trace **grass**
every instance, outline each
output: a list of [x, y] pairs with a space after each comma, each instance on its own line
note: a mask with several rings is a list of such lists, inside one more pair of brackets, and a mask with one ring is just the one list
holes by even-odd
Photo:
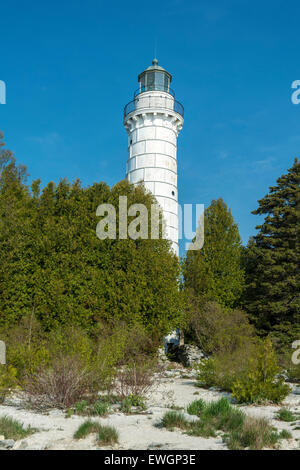
[[132, 413], [132, 407], [136, 408], [139, 411], [145, 411], [146, 409], [146, 405], [144, 401], [144, 398], [138, 395], [130, 395], [126, 397], [125, 397], [121, 403], [120, 409], [123, 413], [128, 414]]
[[74, 436], [75, 439], [82, 439], [86, 437], [92, 433], [97, 433], [97, 443], [105, 445], [112, 445], [118, 443], [119, 436], [117, 430], [113, 427], [109, 426], [105, 426], [90, 420], [88, 420], [81, 424], [75, 433]]
[[200, 400], [196, 400], [189, 404], [187, 408], [187, 413], [191, 415], [199, 416], [205, 407], [205, 403], [201, 398]]
[[223, 438], [230, 450], [240, 450], [244, 449], [255, 450], [260, 450], [264, 448], [274, 448], [280, 438], [278, 434], [266, 419], [246, 417], [241, 428], [234, 431]]
[[98, 433], [98, 443], [101, 444], [106, 445], [110, 445], [117, 444], [119, 439], [118, 433], [116, 429], [114, 427], [108, 426], [99, 426]]
[[285, 430], [282, 430], [279, 435], [281, 439], [292, 439], [292, 435], [289, 431]]
[[70, 409], [67, 410], [66, 417], [70, 417], [74, 414], [78, 414], [84, 416], [107, 416], [109, 413], [110, 409], [109, 404], [107, 401], [103, 401], [99, 400], [94, 403], [90, 404], [86, 401], [84, 400], [82, 401], [77, 403], [74, 408]]
[[82, 439], [86, 437], [90, 434], [92, 433], [96, 433], [98, 430], [98, 428], [99, 424], [90, 420], [87, 420], [79, 426], [79, 427], [75, 433], [74, 436], [75, 439]]
[[23, 424], [18, 421], [13, 419], [5, 416], [0, 418], [0, 435], [4, 435], [5, 439], [7, 439], [18, 440], [26, 437], [32, 434], [37, 431], [33, 428], [29, 427], [25, 428]]
[[281, 408], [277, 413], [276, 416], [278, 420], [288, 422], [293, 422], [297, 420], [298, 416], [294, 414], [289, 410], [285, 408]]
[[164, 415], [161, 422], [161, 426], [171, 429], [178, 428], [185, 431], [188, 435], [199, 436], [206, 438], [215, 437], [219, 431], [223, 434], [223, 440], [231, 450], [238, 450], [245, 449], [256, 450], [275, 447], [280, 439], [287, 439], [292, 437], [288, 431], [278, 433], [269, 423], [266, 419], [251, 418], [238, 408], [232, 406], [225, 397], [217, 401], [208, 403], [201, 400], [197, 400], [191, 403], [187, 408], [189, 414], [197, 416], [199, 419], [193, 422], [188, 422], [182, 413], [168, 412]]
[[189, 424], [185, 417], [184, 417], [183, 413], [176, 411], [169, 411], [167, 412], [166, 412], [161, 421], [160, 425], [165, 428], [169, 430], [173, 430], [174, 428], [185, 429], [187, 428]]

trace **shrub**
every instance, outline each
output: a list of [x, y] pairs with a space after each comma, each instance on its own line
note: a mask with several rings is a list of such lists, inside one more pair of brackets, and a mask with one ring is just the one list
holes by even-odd
[[217, 387], [223, 390], [231, 392], [235, 381], [242, 375], [249, 365], [249, 359], [256, 355], [257, 347], [253, 344], [245, 344], [246, 347], [237, 349], [233, 353], [229, 352], [216, 353], [210, 358], [203, 361], [197, 365], [197, 381], [196, 385], [200, 387], [209, 388], [213, 386]]
[[131, 361], [117, 372], [114, 388], [115, 392], [122, 398], [131, 397], [145, 397], [154, 384], [155, 374], [157, 368], [156, 361], [141, 357], [136, 360]]
[[13, 367], [10, 364], [9, 366], [5, 365], [0, 365], [0, 403], [4, 402], [6, 396], [10, 394], [13, 389], [17, 388], [18, 384], [17, 377], [17, 369]]
[[49, 363], [50, 359], [50, 354], [47, 347], [46, 336], [34, 315], [26, 316], [22, 319], [18, 325], [1, 329], [1, 338], [5, 341], [7, 348], [7, 364], [11, 365], [17, 372], [16, 377], [21, 383], [26, 375], [34, 374], [38, 369], [46, 367]]
[[2, 417], [0, 417], [0, 435], [4, 435], [5, 439], [11, 439], [16, 440], [24, 438], [31, 434], [33, 434], [36, 430], [32, 428], [29, 426], [25, 428], [23, 424], [18, 421], [6, 416]]
[[187, 339], [195, 343], [207, 354], [213, 354], [221, 352], [231, 353], [244, 347], [249, 343], [255, 342], [255, 332], [254, 328], [250, 323], [245, 313], [240, 310], [232, 310], [222, 307], [216, 302], [204, 302], [200, 299], [194, 298], [191, 305], [191, 310], [188, 329], [186, 332]]
[[258, 352], [257, 358], [251, 360], [248, 368], [240, 379], [237, 379], [232, 388], [232, 394], [238, 403], [257, 403], [266, 402], [279, 403], [287, 396], [290, 391], [290, 387], [286, 384], [284, 382], [283, 378], [277, 378], [280, 371], [273, 348], [271, 340], [267, 339], [261, 346]]
[[35, 374], [29, 377], [25, 383], [24, 387], [30, 398], [33, 405], [40, 407], [55, 407], [64, 408], [69, 407], [77, 403], [82, 397], [94, 392], [94, 378], [90, 372], [74, 357], [61, 357], [54, 361], [52, 367], [46, 370], [42, 370]]

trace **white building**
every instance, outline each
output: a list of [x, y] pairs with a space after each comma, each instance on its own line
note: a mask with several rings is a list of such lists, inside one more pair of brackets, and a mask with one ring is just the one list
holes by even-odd
[[126, 105], [124, 111], [124, 125], [128, 134], [128, 149], [129, 155], [126, 172], [126, 177], [130, 183], [135, 184], [143, 181], [145, 186], [156, 198], [162, 209], [166, 225], [166, 236], [172, 242], [172, 246], [177, 256], [179, 252], [178, 241], [178, 200], [177, 177], [177, 138], [183, 126], [184, 120], [184, 108], [175, 98], [175, 94], [170, 87], [172, 77], [168, 72], [158, 65], [158, 60], [154, 59], [151, 66], [138, 76], [139, 87], [134, 94], [134, 100]]

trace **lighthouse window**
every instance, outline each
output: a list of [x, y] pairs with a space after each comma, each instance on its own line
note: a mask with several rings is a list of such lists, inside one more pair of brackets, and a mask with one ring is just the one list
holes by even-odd
[[173, 190], [172, 192], [172, 196], [175, 196], [175, 192]]
[[147, 74], [147, 88], [151, 90], [152, 89], [154, 88], [155, 84], [155, 73], [153, 72], [151, 72]]

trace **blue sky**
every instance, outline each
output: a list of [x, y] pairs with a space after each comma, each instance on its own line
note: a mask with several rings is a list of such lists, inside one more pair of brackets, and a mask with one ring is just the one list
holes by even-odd
[[134, 0], [130, 2], [91, 0], [31, 1], [11, 0], [1, 4], [1, 53], [0, 78], [7, 84], [7, 105], [0, 105], [0, 129], [4, 130], [7, 147], [14, 151], [18, 161], [27, 165], [31, 179], [42, 178], [42, 184], [65, 177], [73, 180], [79, 177], [85, 186], [97, 181], [106, 181], [110, 186], [124, 178], [127, 155], [127, 136], [122, 122], [124, 105], [132, 99], [133, 92], [137, 87], [137, 75], [152, 63], [155, 42], [159, 63], [173, 74], [173, 85], [177, 98], [185, 106], [185, 126], [179, 138], [178, 153], [179, 203], [204, 203], [207, 207], [212, 199], [223, 197], [232, 210], [244, 243], [254, 234], [259, 218], [250, 214], [275, 180], [291, 166], [294, 158], [300, 154], [300, 107], [291, 103], [291, 83], [300, 78], [299, 46], [300, 6], [299, 1], [263, 0], [207, 0], [203, 1], [173, 0], [143, 2]]

